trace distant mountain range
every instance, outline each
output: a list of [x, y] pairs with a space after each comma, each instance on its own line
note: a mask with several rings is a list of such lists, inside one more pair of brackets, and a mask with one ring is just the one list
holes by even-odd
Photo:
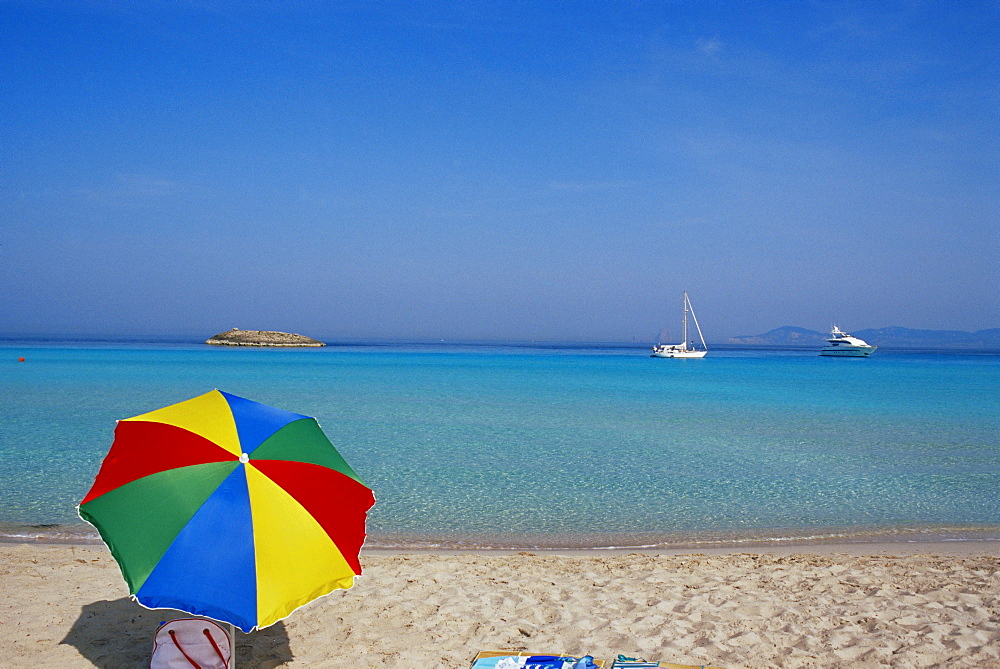
[[[873, 345], [886, 348], [923, 349], [941, 349], [954, 348], [966, 350], [985, 349], [1000, 350], [1000, 327], [970, 332], [946, 330], [923, 330], [900, 327], [887, 327], [885, 328], [850, 331], [851, 335], [860, 338]], [[740, 336], [728, 338], [727, 344], [743, 346], [820, 347], [824, 345], [830, 334], [792, 326], [784, 326], [759, 335]]]

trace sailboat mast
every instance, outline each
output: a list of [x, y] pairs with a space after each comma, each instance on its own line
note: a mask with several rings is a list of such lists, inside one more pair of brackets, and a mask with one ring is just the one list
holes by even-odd
[[684, 301], [683, 324], [683, 338], [682, 345], [684, 350], [687, 350], [688, 332], [688, 322], [687, 318], [688, 314], [689, 300], [686, 291], [684, 291], [683, 296]]

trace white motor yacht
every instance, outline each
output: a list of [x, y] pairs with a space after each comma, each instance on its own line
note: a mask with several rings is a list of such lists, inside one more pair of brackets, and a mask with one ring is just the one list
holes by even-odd
[[828, 344], [821, 349], [820, 355], [827, 356], [854, 357], [866, 357], [876, 350], [877, 346], [873, 346], [862, 340], [843, 332], [834, 324], [830, 339], [827, 339]]

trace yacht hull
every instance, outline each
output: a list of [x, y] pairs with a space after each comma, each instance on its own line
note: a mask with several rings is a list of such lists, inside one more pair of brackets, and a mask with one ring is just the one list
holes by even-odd
[[836, 348], [823, 348], [820, 352], [820, 356], [843, 357], [867, 357], [876, 350], [877, 346], [853, 347], [848, 347], [840, 346]]

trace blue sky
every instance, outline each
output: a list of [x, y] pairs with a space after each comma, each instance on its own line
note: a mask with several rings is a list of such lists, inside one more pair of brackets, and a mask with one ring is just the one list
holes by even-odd
[[233, 327], [290, 331], [325, 338], [579, 340], [650, 341], [664, 328], [679, 332], [681, 291], [688, 290], [710, 342], [790, 324], [826, 331], [833, 322], [848, 330], [887, 326], [971, 330], [1000, 326], [1000, 227], [998, 202], [1000, 5], [996, 2], [907, 1], [372, 2], [55, 2], [0, 2], [0, 333], [209, 334]]

